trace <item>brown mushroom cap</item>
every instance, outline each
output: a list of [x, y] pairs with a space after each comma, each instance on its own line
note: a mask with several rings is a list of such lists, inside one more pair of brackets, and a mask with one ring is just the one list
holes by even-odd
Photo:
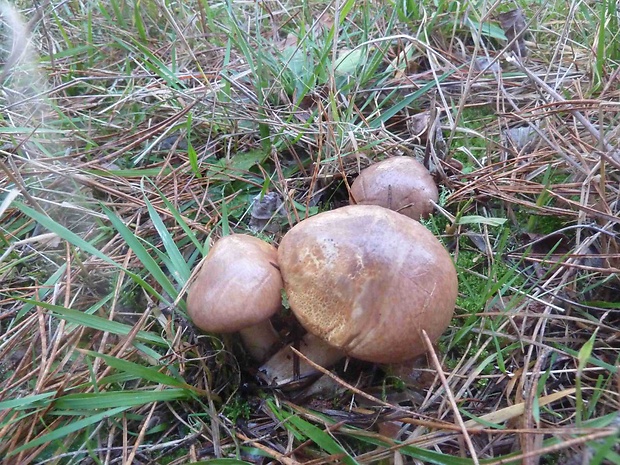
[[291, 229], [282, 239], [278, 253], [279, 263], [290, 305], [302, 325], [311, 333], [353, 357], [377, 363], [395, 363], [409, 359], [426, 352], [421, 336], [421, 330], [425, 330], [431, 340], [436, 340], [447, 327], [452, 317], [457, 295], [457, 274], [450, 255], [434, 235], [418, 222], [382, 207], [357, 205], [344, 207], [317, 215], [301, 222]]
[[188, 291], [187, 304], [188, 315], [196, 326], [207, 332], [226, 333], [241, 331], [245, 342], [256, 346], [256, 351], [249, 347], [250, 351], [256, 358], [261, 359], [268, 351], [267, 345], [275, 342], [276, 338], [268, 319], [281, 308], [281, 298], [282, 280], [277, 264], [277, 250], [271, 245], [253, 236], [236, 234], [219, 239], [209, 252], [194, 282]]
[[402, 156], [398, 156], [381, 161], [362, 170], [351, 186], [352, 203], [360, 205], [377, 205], [397, 211], [416, 220], [427, 217], [433, 210], [433, 204], [429, 201], [438, 202], [438, 189], [431, 175], [423, 165], [413, 158]]

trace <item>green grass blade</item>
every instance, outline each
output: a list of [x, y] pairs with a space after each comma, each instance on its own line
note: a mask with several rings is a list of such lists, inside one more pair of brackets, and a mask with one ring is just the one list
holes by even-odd
[[160, 176], [168, 176], [172, 171], [172, 169], [168, 167], [161, 168], [136, 168], [120, 169], [106, 170], [94, 169], [84, 170], [88, 173], [98, 176], [107, 176], [112, 175], [125, 178], [146, 178]]
[[168, 86], [177, 90], [180, 90], [181, 86], [180, 81], [173, 71], [169, 69], [167, 65], [163, 62], [146, 46], [135, 40], [133, 40], [133, 46], [115, 37], [115, 42], [123, 49], [127, 50], [129, 53], [141, 55], [143, 60], [142, 62], [143, 66], [164, 80]]
[[347, 17], [347, 16], [355, 4], [355, 0], [347, 0], [343, 6], [340, 12], [340, 25], [342, 26]]
[[190, 141], [188, 141], [187, 146], [188, 154], [188, 158], [190, 162], [190, 165], [194, 174], [195, 174], [197, 178], [201, 178], [203, 176], [200, 172], [197, 158], [197, 153], [193, 147], [193, 146]]
[[169, 258], [172, 266], [169, 270], [172, 274], [178, 284], [182, 287], [190, 277], [191, 271], [185, 260], [179, 250], [174, 239], [164, 224], [159, 215], [149, 200], [145, 197], [144, 199], [151, 219], [162, 241]]
[[[80, 311], [67, 308], [60, 306], [28, 299], [19, 299], [25, 302], [48, 309], [57, 317], [69, 322], [94, 329], [124, 336], [129, 334], [132, 330], [131, 326], [118, 322], [109, 320], [95, 315], [91, 315]], [[168, 347], [168, 343], [158, 335], [143, 331], [137, 331], [136, 339]]]
[[46, 405], [50, 402], [40, 402], [46, 400], [52, 397], [56, 394], [56, 391], [41, 394], [21, 397], [16, 399], [12, 399], [7, 401], [0, 402], [0, 411], [10, 409], [20, 410], [34, 408], [38, 408]]
[[324, 450], [334, 455], [343, 455], [341, 460], [348, 465], [356, 465], [359, 463], [345, 451], [345, 449], [328, 434], [324, 431], [312, 424], [297, 416], [292, 415], [288, 418], [288, 422], [294, 426], [300, 432], [309, 438]]
[[140, 0], [134, 0], [133, 8], [134, 10], [134, 23], [137, 30], [140, 38], [143, 43], [148, 43], [148, 37], [144, 23], [141, 15], [140, 8]]
[[110, 0], [110, 3], [114, 12], [117, 21], [119, 26], [123, 30], [127, 29], [127, 24], [124, 17], [123, 12], [122, 14], [123, 9], [117, 0]]
[[450, 70], [439, 76], [437, 80], [430, 81], [419, 89], [408, 96], [392, 107], [383, 112], [379, 117], [372, 120], [370, 124], [370, 127], [375, 129], [386, 123], [389, 119], [405, 108], [409, 106], [417, 99], [435, 87], [457, 71], [455, 70]]
[[179, 293], [157, 263], [151, 256], [139, 240], [129, 228], [125, 225], [123, 221], [119, 218], [110, 210], [104, 207], [103, 210], [106, 214], [114, 227], [119, 233], [146, 269], [161, 286], [168, 295], [174, 300]]
[[6, 457], [10, 457], [21, 452], [46, 443], [61, 439], [69, 435], [89, 426], [100, 422], [108, 418], [114, 417], [119, 414], [128, 409], [128, 407], [118, 407], [98, 413], [81, 420], [69, 422], [69, 424], [37, 438], [13, 450]]
[[587, 464], [590, 465], [599, 465], [605, 463], [609, 463], [615, 465], [620, 465], [620, 455], [613, 450], [617, 447], [620, 438], [620, 434], [610, 435], [610, 436], [599, 442], [592, 442], [588, 443], [588, 446], [596, 451], [596, 453]]
[[187, 389], [191, 389], [193, 388], [183, 381], [162, 373], [157, 369], [153, 367], [148, 367], [132, 362], [97, 352], [84, 350], [83, 352], [93, 357], [97, 357], [102, 359], [110, 366], [118, 370], [133, 374], [144, 380], [156, 383], [163, 385], [177, 387]]
[[[60, 266], [43, 284], [37, 292], [37, 296], [38, 300], [44, 300], [48, 293], [53, 290], [55, 285], [61, 278], [66, 272], [66, 263]], [[35, 304], [27, 303], [20, 309], [17, 316], [17, 320], [19, 320], [35, 306]]]
[[168, 210], [173, 216], [186, 235], [192, 242], [198, 250], [203, 251], [203, 244], [198, 240], [194, 231], [190, 228], [182, 217], [180, 212], [176, 208], [165, 196], [163, 193], [158, 190], [159, 195], [166, 206]]
[[49, 230], [82, 250], [87, 252], [103, 260], [107, 263], [111, 264], [115, 266], [119, 266], [116, 262], [79, 236], [55, 221], [48, 216], [37, 211], [19, 202], [15, 202], [17, 208]]
[[220, 459], [215, 459], [188, 463], [187, 465], [253, 465], [249, 462], [235, 459], [222, 458]]
[[112, 265], [126, 272], [135, 282], [152, 295], [161, 299], [159, 293], [152, 288], [148, 283], [134, 273], [124, 269], [124, 268], [84, 239], [58, 223], [48, 216], [37, 211], [19, 202], [14, 202], [19, 210], [36, 221], [49, 230], [80, 249], [91, 254]]
[[154, 402], [163, 402], [183, 400], [188, 400], [192, 398], [191, 392], [187, 389], [173, 388], [174, 389], [154, 390], [130, 390], [66, 395], [56, 400], [54, 404], [56, 409], [77, 410], [87, 410], [102, 409], [116, 407], [128, 408], [148, 404]]
[[[474, 465], [474, 461], [471, 459], [452, 456], [414, 446], [403, 445], [398, 450], [401, 454], [410, 457], [420, 460], [425, 464], [440, 465]], [[364, 442], [380, 447], [390, 447], [392, 445], [373, 437], [351, 431], [347, 431], [348, 435], [356, 438]], [[516, 465], [520, 461], [507, 461], [505, 465]], [[486, 462], [480, 461], [481, 465]]]

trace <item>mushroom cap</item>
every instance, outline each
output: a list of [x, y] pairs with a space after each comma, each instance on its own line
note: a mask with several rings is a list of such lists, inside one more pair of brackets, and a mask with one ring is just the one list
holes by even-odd
[[398, 156], [383, 160], [364, 169], [354, 181], [350, 190], [352, 201], [359, 205], [377, 205], [397, 211], [416, 220], [427, 217], [433, 210], [433, 205], [430, 201], [438, 202], [438, 189], [430, 173], [423, 165], [413, 158], [402, 156]]
[[377, 363], [394, 363], [410, 359], [427, 351], [420, 333], [424, 329], [432, 341], [436, 340], [448, 326], [453, 313], [458, 290], [457, 274], [450, 255], [435, 236], [417, 221], [382, 207], [355, 205], [321, 213], [299, 223], [284, 236], [278, 250], [279, 264], [291, 308], [306, 330], [353, 357]]
[[255, 237], [241, 234], [235, 234], [219, 239], [209, 252], [195, 280], [188, 291], [187, 304], [188, 315], [197, 327], [207, 332], [226, 333], [235, 332], [262, 322], [272, 316], [281, 306], [282, 279], [277, 264], [277, 250], [271, 245]]

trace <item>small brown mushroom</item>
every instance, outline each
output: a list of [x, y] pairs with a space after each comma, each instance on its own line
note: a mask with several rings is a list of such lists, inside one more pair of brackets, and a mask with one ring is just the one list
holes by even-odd
[[253, 236], [238, 234], [234, 234], [218, 240], [209, 252], [195, 280], [188, 291], [187, 304], [188, 315], [196, 326], [206, 332], [219, 333], [239, 332], [249, 353], [257, 360], [263, 361], [280, 339], [268, 319], [281, 308], [281, 298], [282, 280], [277, 264], [277, 250], [271, 245]]
[[[424, 329], [432, 341], [436, 340], [447, 327], [452, 317], [457, 295], [457, 274], [450, 255], [435, 236], [418, 222], [382, 207], [357, 205], [344, 207], [317, 215], [296, 225], [282, 239], [278, 253], [279, 263], [291, 309], [308, 332], [299, 349], [304, 355], [324, 366], [335, 363], [338, 357], [345, 354], [362, 360], [379, 363], [398, 363], [426, 352], [421, 333]], [[285, 348], [260, 368], [268, 382], [285, 383], [293, 379], [290, 349]], [[299, 374], [304, 377], [313, 371], [308, 364], [301, 363]]]
[[397, 156], [374, 164], [361, 171], [351, 186], [351, 202], [360, 205], [376, 205], [391, 209], [417, 220], [428, 217], [434, 207], [432, 202], [438, 202], [438, 189], [431, 175], [423, 165], [413, 158], [402, 156]]

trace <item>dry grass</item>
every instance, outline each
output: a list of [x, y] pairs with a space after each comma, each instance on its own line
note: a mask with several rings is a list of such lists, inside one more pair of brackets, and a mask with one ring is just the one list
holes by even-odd
[[[509, 5], [497, 7], [440, 2], [434, 7], [399, 1], [400, 9], [382, 2], [228, 2], [50, 2], [33, 8], [24, 2], [22, 12], [32, 29], [32, 42], [17, 63], [5, 52], [0, 168], [0, 453], [3, 463], [185, 463], [213, 459], [213, 463], [421, 463], [454, 464], [620, 463], [619, 238], [620, 120], [618, 12], [613, 1], [550, 3], [526, 9], [526, 43], [501, 36]], [[427, 224], [453, 253], [459, 273], [461, 293], [454, 322], [426, 362], [385, 370], [352, 360], [336, 367], [321, 394], [259, 386], [255, 367], [234, 339], [198, 334], [184, 317], [184, 293], [193, 267], [221, 234], [248, 231], [254, 197], [264, 191], [279, 193], [287, 208], [274, 231], [258, 233], [274, 243], [299, 218], [346, 203], [348, 182], [371, 160], [394, 155], [414, 155], [428, 162], [444, 191], [436, 216]], [[286, 338], [296, 337], [283, 314], [274, 321]], [[529, 54], [517, 60], [511, 51], [520, 43]]]

